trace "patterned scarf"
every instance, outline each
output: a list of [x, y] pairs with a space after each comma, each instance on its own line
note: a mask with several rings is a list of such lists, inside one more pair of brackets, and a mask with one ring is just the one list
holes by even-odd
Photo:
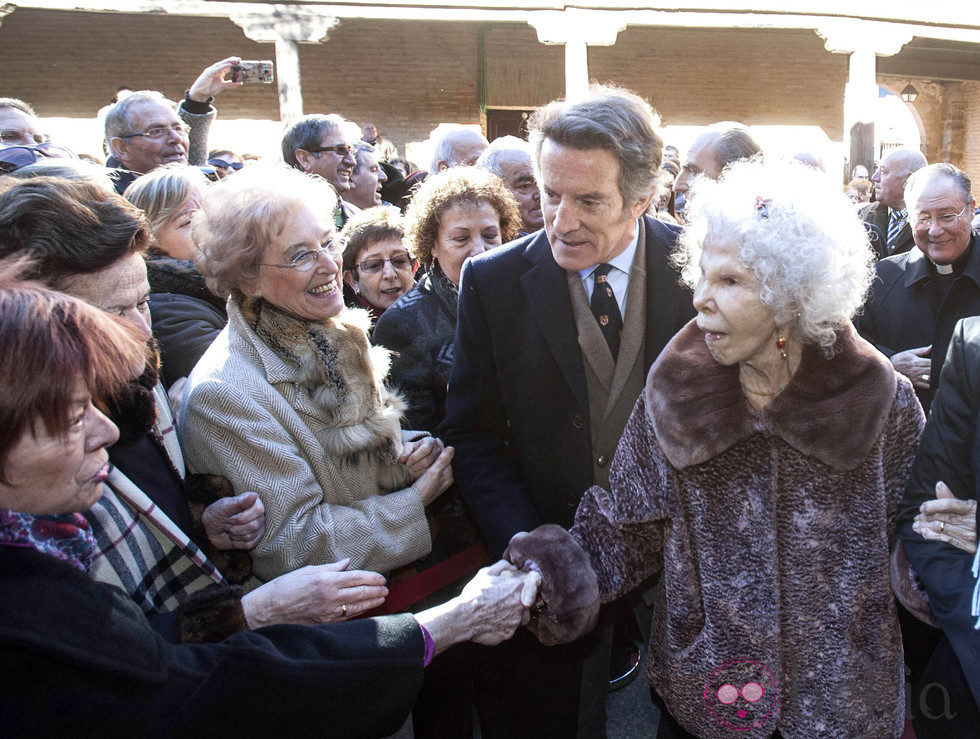
[[71, 565], [82, 571], [88, 570], [97, 549], [96, 541], [90, 530], [88, 521], [79, 513], [69, 513], [54, 515], [37, 515], [18, 512], [0, 508], [0, 545], [34, 549]]

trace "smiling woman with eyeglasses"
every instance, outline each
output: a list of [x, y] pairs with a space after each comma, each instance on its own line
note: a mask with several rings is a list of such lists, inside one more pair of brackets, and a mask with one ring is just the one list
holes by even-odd
[[345, 301], [348, 305], [361, 307], [369, 311], [375, 320], [412, 287], [417, 264], [403, 244], [404, 226], [400, 211], [391, 207], [376, 207], [359, 212], [348, 221], [340, 235], [343, 246], [343, 270]]
[[330, 216], [337, 198], [327, 182], [285, 166], [258, 163], [210, 186], [192, 225], [198, 266], [214, 291], [226, 296], [229, 322], [188, 377], [178, 431], [190, 468], [198, 472], [225, 475], [236, 489], [258, 490], [266, 509], [266, 534], [253, 552], [254, 572], [263, 581], [304, 566], [350, 558], [350, 567], [387, 572], [429, 553], [431, 538], [425, 508], [451, 484], [451, 450], [427, 435], [400, 431], [403, 402], [383, 385], [388, 360], [383, 350], [369, 346], [365, 312], [344, 308], [341, 287], [341, 248]]

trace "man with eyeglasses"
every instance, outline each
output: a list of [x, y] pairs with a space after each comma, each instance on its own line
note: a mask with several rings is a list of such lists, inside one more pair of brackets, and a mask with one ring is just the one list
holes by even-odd
[[128, 171], [124, 176], [116, 172], [116, 188], [121, 194], [135, 177], [169, 163], [205, 165], [208, 131], [217, 113], [211, 104], [216, 95], [229, 88], [242, 86], [241, 82], [232, 81], [228, 76], [234, 65], [242, 60], [237, 56], [226, 58], [207, 67], [197, 78], [179, 105], [168, 99], [160, 92], [145, 90], [134, 92], [114, 105], [105, 118], [105, 136], [111, 152], [120, 167]]
[[282, 141], [282, 154], [284, 162], [304, 172], [320, 176], [333, 186], [338, 195], [338, 206], [334, 213], [335, 226], [339, 231], [355, 211], [341, 199], [346, 193], [354, 188], [353, 174], [356, 163], [352, 142], [359, 138], [360, 132], [357, 126], [337, 114], [324, 115], [316, 114], [302, 117], [285, 132]]
[[946, 163], [925, 166], [910, 175], [904, 185], [903, 199], [908, 205], [908, 217], [916, 249], [880, 260], [876, 265], [877, 276], [858, 322], [859, 333], [891, 359], [896, 370], [910, 379], [924, 408], [928, 413], [955, 324], [962, 318], [980, 314], [980, 258], [975, 249], [976, 235], [970, 226], [975, 203], [969, 178], [958, 168]]

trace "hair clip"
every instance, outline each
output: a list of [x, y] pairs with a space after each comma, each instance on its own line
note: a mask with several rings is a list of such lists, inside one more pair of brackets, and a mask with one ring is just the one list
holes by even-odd
[[771, 198], [764, 198], [761, 196], [757, 196], [755, 205], [757, 210], [763, 218], [767, 218], [770, 216], [769, 207], [772, 202]]

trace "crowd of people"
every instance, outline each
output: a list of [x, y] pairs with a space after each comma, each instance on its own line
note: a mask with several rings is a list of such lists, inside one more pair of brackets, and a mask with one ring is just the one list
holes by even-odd
[[13, 736], [87, 729], [168, 736], [199, 729], [250, 736], [322, 726], [329, 735], [434, 737], [603, 736], [607, 693], [637, 672], [641, 645], [659, 737], [899, 737], [911, 726], [920, 738], [980, 736], [980, 601], [977, 508], [980, 486], [980, 269], [971, 181], [959, 168], [898, 148], [837, 184], [814, 155], [768, 156], [745, 125], [729, 121], [709, 125], [683, 154], [660, 138], [660, 119], [647, 101], [624, 89], [594, 85], [583, 99], [553, 101], [530, 115], [527, 138], [488, 139], [464, 125], [438, 128], [427, 171], [407, 162], [371, 121], [357, 126], [336, 113], [307, 115], [285, 128], [280, 163], [212, 146], [208, 132], [237, 56], [205, 68], [178, 104], [153, 91], [121, 90], [103, 111], [108, 161], [88, 162], [46, 135], [29, 102], [0, 97], [0, 654], [5, 729]]

